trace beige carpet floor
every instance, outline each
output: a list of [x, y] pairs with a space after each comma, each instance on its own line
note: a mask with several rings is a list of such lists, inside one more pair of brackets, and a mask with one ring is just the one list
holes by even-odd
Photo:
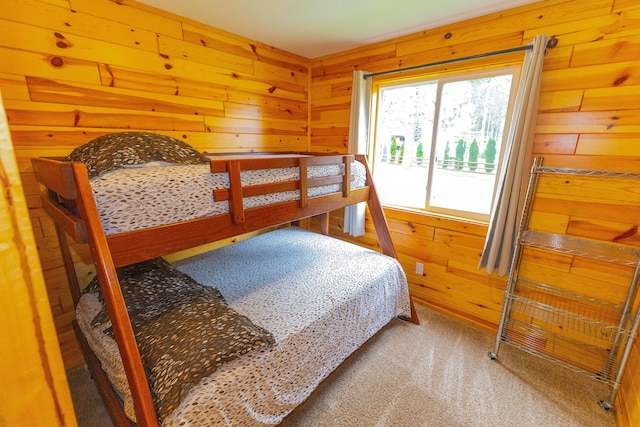
[[[615, 426], [614, 410], [604, 412], [596, 402], [609, 396], [610, 389], [597, 381], [504, 345], [500, 346], [499, 359], [491, 361], [486, 353], [493, 349], [495, 336], [462, 323], [417, 304], [421, 326], [394, 320], [348, 359], [300, 406], [283, 422], [281, 426], [346, 427], [444, 426], [451, 427], [474, 426], [563, 426], [606, 427]], [[85, 367], [81, 366], [67, 371], [80, 427], [98, 427], [111, 425], [109, 419]]]

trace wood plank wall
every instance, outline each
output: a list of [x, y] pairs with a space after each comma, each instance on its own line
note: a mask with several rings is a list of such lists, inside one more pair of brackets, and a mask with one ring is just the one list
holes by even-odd
[[[545, 164], [640, 171], [640, 88], [640, 7], [635, 0], [558, 0], [544, 1], [326, 57], [310, 60], [127, 0], [15, 0], [3, 5], [0, 29], [0, 83], [53, 312], [66, 366], [72, 366], [82, 361], [68, 324], [74, 315], [51, 222], [38, 204], [39, 187], [33, 179], [29, 159], [34, 156], [65, 155], [74, 147], [105, 133], [130, 129], [155, 131], [178, 137], [204, 151], [244, 150], [346, 152], [352, 72], [356, 69], [378, 71], [525, 44], [540, 32], [556, 35], [561, 43], [547, 54], [534, 152], [545, 156]], [[433, 307], [480, 326], [495, 330], [500, 314], [505, 279], [476, 270], [487, 224], [400, 210], [386, 210], [394, 238], [414, 296]], [[620, 426], [638, 424], [640, 417], [640, 349], [636, 343], [617, 403], [617, 416]], [[628, 230], [635, 221], [629, 214], [614, 224], [576, 216], [572, 226], [583, 232]], [[545, 226], [569, 226], [570, 214], [540, 216]], [[81, 247], [76, 249], [84, 278], [93, 272]], [[368, 234], [358, 242], [373, 248], [378, 247], [369, 223]], [[331, 215], [334, 235], [341, 235], [341, 214]], [[425, 275], [415, 276], [415, 262], [425, 263]], [[521, 57], [505, 57], [504, 63], [519, 62]]]
[[[640, 3], [634, 0], [548, 0], [344, 52], [312, 60], [311, 109], [311, 147], [313, 151], [345, 151], [347, 146], [352, 73], [354, 69], [376, 72], [477, 54], [526, 44], [537, 34], [555, 35], [560, 43], [546, 54], [533, 154], [544, 157], [545, 165], [601, 169], [640, 171]], [[476, 269], [487, 229], [486, 224], [395, 209], [385, 209], [399, 256], [408, 275], [413, 296], [432, 307], [472, 323], [497, 330], [506, 279]], [[561, 195], [547, 194], [536, 206], [532, 225], [545, 230], [607, 240], [636, 230], [640, 216], [640, 198], [637, 185], [620, 206], [616, 220], [605, 220], [599, 213], [597, 196], [591, 193], [580, 200], [566, 201]], [[552, 274], [572, 277], [576, 287], [588, 280], [603, 296], [629, 280], [629, 270], [566, 258], [554, 261]], [[640, 348], [636, 341], [617, 403], [619, 426], [640, 424]], [[488, 66], [492, 62], [508, 64], [521, 62], [522, 54], [429, 69], [434, 72]], [[538, 256], [527, 257], [528, 269], [535, 270], [551, 260]], [[375, 248], [377, 243], [368, 223], [367, 235], [359, 242]], [[332, 215], [332, 232], [339, 236], [342, 225], [341, 215]], [[636, 233], [625, 242], [640, 246], [640, 235]], [[424, 264], [424, 275], [415, 275], [416, 261]]]
[[[0, 19], [0, 89], [4, 97], [11, 132], [28, 202], [53, 312], [66, 365], [72, 366], [83, 361], [69, 324], [74, 314], [52, 222], [39, 206], [39, 189], [31, 171], [30, 158], [36, 156], [64, 156], [77, 146], [105, 133], [132, 130], [158, 132], [182, 139], [202, 151], [308, 151], [308, 103], [309, 63], [307, 59], [130, 1], [88, 0], [16, 0], [3, 3], [3, 13]], [[85, 282], [95, 273], [86, 248], [75, 247], [81, 279]]]
[[0, 425], [65, 426], [77, 426], [73, 406], [47, 295], [47, 291], [40, 264], [21, 180], [6, 119], [2, 99], [0, 95], [0, 169], [3, 179], [3, 190], [0, 199], [0, 270], [2, 274], [0, 278], [0, 374], [3, 389], [0, 393]]

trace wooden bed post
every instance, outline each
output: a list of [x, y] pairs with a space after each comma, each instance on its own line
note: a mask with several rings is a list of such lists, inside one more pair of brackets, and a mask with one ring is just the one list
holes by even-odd
[[99, 214], [90, 185], [85, 165], [80, 163], [72, 163], [73, 172], [78, 184], [78, 193], [77, 206], [81, 216], [87, 219], [88, 238], [103, 296], [118, 346], [133, 399], [136, 418], [136, 423], [141, 426], [158, 426], [158, 421], [149, 386], [125, 303], [116, 274], [116, 270], [102, 226]]
[[390, 257], [397, 258], [397, 255], [391, 237], [386, 219], [374, 185], [372, 176], [365, 156], [360, 154], [356, 155], [356, 159], [366, 165], [366, 173], [367, 185], [370, 187], [368, 205], [372, 219], [377, 235], [382, 252]]
[[54, 225], [63, 260], [63, 263], [69, 285], [73, 303], [75, 308], [80, 300], [81, 293], [74, 263], [66, 233], [62, 230], [55, 221]]
[[[391, 237], [390, 232], [386, 218], [374, 184], [367, 160], [365, 155], [360, 154], [356, 154], [356, 159], [365, 165], [367, 184], [370, 188], [369, 195], [369, 199], [367, 203], [382, 252], [389, 256], [397, 259], [397, 255]], [[407, 320], [416, 324], [420, 324], [418, 316], [411, 296], [410, 297], [411, 316]]]

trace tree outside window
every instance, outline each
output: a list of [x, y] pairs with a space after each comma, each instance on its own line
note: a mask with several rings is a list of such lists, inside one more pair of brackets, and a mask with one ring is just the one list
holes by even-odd
[[507, 114], [515, 96], [516, 67], [501, 69], [447, 76], [446, 78], [432, 79], [425, 77], [391, 81], [374, 81], [374, 92], [378, 98], [373, 145], [390, 147], [389, 162], [382, 162], [383, 156], [373, 156], [373, 171], [378, 191], [384, 204], [446, 213], [477, 219], [486, 219], [490, 211], [498, 167], [498, 160], [507, 121]]

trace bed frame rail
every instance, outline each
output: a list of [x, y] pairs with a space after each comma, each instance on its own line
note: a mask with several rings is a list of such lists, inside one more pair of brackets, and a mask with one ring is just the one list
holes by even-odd
[[[79, 243], [88, 243], [86, 223], [70, 211], [71, 204], [75, 204], [77, 197], [77, 192], [72, 164], [68, 163], [64, 163], [51, 159], [36, 159], [33, 163], [34, 172], [37, 180], [47, 187], [47, 194], [41, 195], [41, 202], [44, 209], [52, 218], [56, 225], [60, 227], [76, 241]], [[68, 201], [66, 204], [62, 203], [62, 199]]]

